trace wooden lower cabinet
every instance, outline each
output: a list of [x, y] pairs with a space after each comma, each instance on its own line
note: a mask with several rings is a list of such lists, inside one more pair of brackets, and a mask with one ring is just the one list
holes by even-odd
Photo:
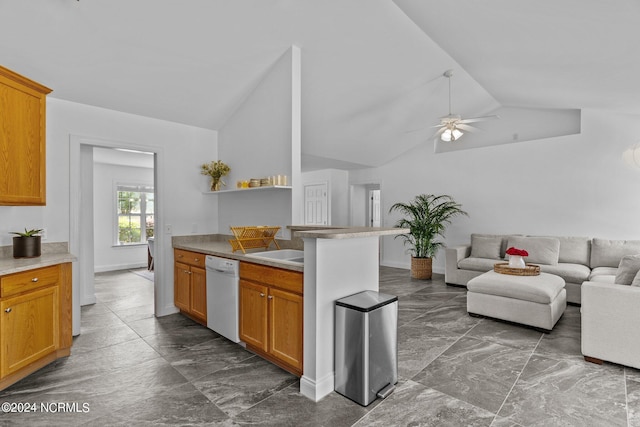
[[185, 314], [202, 324], [207, 325], [206, 286], [205, 255], [193, 252], [176, 249], [174, 251], [174, 304]]
[[239, 300], [240, 310], [239, 318], [240, 320], [239, 331], [241, 340], [252, 347], [268, 352], [268, 305], [266, 296], [269, 294], [269, 288], [263, 285], [244, 280], [240, 280], [240, 296]]
[[13, 274], [0, 277], [0, 389], [3, 389], [54, 360], [69, 355], [72, 342], [71, 301], [71, 263], [56, 265]]
[[269, 291], [270, 316], [269, 323], [269, 351], [273, 356], [291, 366], [298, 368], [302, 371], [302, 358], [303, 345], [302, 341], [303, 333], [303, 300], [302, 296], [292, 293], [272, 288]]
[[240, 262], [240, 339], [246, 343], [248, 348], [296, 375], [301, 376], [303, 368], [303, 314], [302, 273], [248, 263]]

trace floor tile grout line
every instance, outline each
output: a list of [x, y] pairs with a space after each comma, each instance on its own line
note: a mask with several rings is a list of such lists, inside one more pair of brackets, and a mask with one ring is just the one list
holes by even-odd
[[627, 377], [627, 367], [624, 367], [623, 372], [624, 387], [625, 395], [625, 406], [627, 418], [627, 427], [630, 427], [630, 422], [629, 405], [628, 398]]
[[540, 343], [544, 337], [544, 333], [541, 333], [541, 335], [526, 361], [523, 365], [521, 370], [518, 374], [516, 378], [505, 397], [501, 405], [496, 412], [492, 424], [495, 422], [498, 415], [504, 406], [509, 397], [519, 380], [534, 354]]

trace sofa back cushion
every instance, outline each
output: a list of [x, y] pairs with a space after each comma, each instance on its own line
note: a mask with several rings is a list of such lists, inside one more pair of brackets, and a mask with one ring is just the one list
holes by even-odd
[[479, 258], [500, 259], [500, 254], [503, 240], [501, 236], [497, 236], [491, 237], [475, 235], [472, 234], [471, 239], [471, 258]]
[[559, 258], [560, 242], [558, 238], [546, 237], [516, 236], [509, 237], [507, 246], [525, 250], [530, 254], [524, 259], [529, 263], [552, 265], [557, 265]]
[[501, 239], [500, 251], [499, 258], [503, 260], [505, 256], [505, 252], [507, 248], [508, 238], [512, 236], [521, 236], [519, 235], [506, 235], [488, 234], [476, 233], [472, 233], [471, 235], [472, 249], [473, 245], [474, 237], [495, 238]]
[[614, 283], [621, 285], [631, 285], [635, 277], [640, 270], [640, 254], [635, 255], [624, 255], [620, 261], [619, 266], [617, 270]]
[[592, 241], [590, 264], [591, 269], [598, 267], [618, 267], [622, 258], [626, 255], [633, 255], [640, 254], [640, 240], [614, 240], [594, 238]]
[[590, 266], [591, 240], [589, 237], [555, 236], [543, 236], [546, 237], [556, 238], [560, 241], [559, 257], [558, 262], [562, 263], [581, 264], [586, 266]]
[[636, 275], [631, 284], [631, 286], [635, 286], [640, 287], [640, 270]]

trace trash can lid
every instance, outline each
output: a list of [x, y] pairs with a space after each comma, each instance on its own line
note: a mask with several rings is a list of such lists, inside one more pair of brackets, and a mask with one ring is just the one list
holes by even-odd
[[371, 291], [364, 291], [340, 299], [336, 301], [336, 305], [352, 309], [363, 312], [368, 312], [398, 300], [397, 296]]

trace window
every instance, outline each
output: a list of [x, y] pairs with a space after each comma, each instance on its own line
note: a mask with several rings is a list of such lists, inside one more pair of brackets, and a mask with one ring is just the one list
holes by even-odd
[[154, 236], [154, 190], [152, 186], [138, 185], [130, 185], [118, 184], [116, 192], [116, 208], [117, 212], [116, 245], [125, 245], [146, 243], [148, 238]]

